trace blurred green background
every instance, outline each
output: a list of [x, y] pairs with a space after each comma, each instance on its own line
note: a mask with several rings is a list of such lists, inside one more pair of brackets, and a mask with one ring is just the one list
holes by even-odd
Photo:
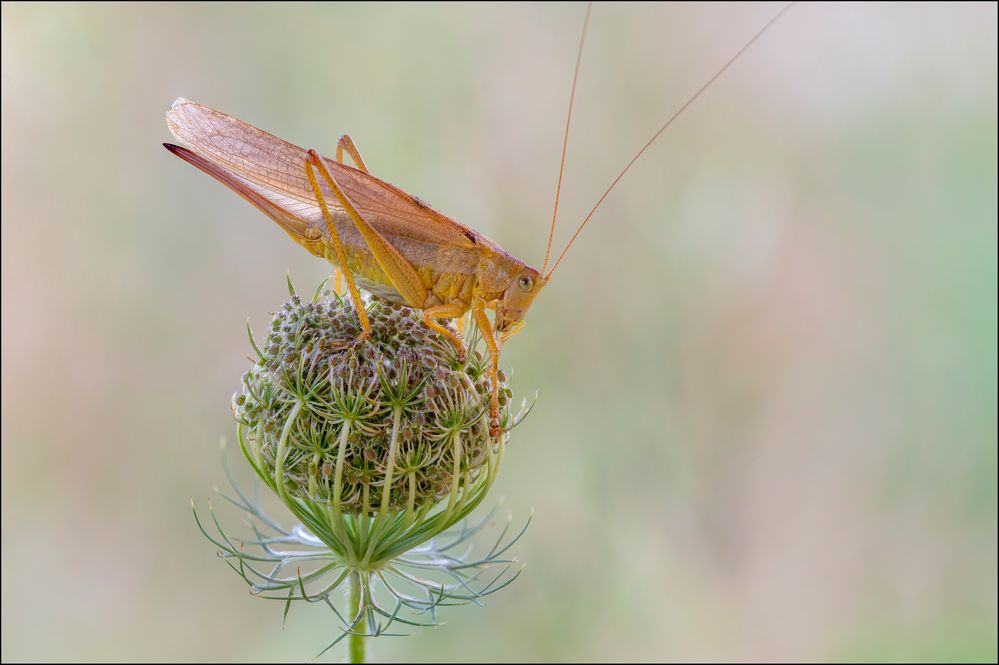
[[[997, 119], [995, 5], [803, 5], [795, 8], [678, 120], [611, 195], [503, 354], [520, 395], [541, 394], [533, 414], [515, 434], [494, 497], [517, 521], [536, 514], [516, 553], [528, 563], [524, 576], [485, 607], [445, 611], [446, 626], [374, 645], [376, 660], [997, 659], [997, 580]], [[543, 256], [582, 5], [170, 5], [3, 4], [2, 11], [2, 654], [3, 660], [305, 660], [336, 634], [332, 617], [323, 607], [294, 608], [283, 631], [280, 605], [252, 598], [194, 527], [187, 498], [203, 502], [223, 479], [216, 441], [234, 430], [228, 402], [248, 364], [244, 319], [261, 330], [285, 296], [285, 270], [305, 289], [329, 271], [244, 201], [163, 150], [166, 110], [177, 95], [203, 102], [302, 145], [332, 153], [339, 133], [350, 132], [374, 173], [418, 195], [536, 265]], [[617, 171], [658, 126], [781, 5], [596, 5], [583, 62], [556, 245], [560, 246]]]

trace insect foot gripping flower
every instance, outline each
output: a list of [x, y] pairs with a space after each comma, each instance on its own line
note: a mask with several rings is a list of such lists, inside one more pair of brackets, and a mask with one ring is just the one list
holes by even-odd
[[254, 537], [239, 540], [226, 534], [212, 512], [217, 534], [210, 534], [200, 518], [197, 525], [219, 547], [219, 555], [246, 580], [254, 594], [284, 601], [285, 617], [293, 601], [324, 602], [340, 621], [339, 633], [326, 650], [347, 636], [351, 662], [363, 662], [365, 638], [386, 634], [391, 626], [436, 626], [437, 606], [475, 602], [512, 582], [522, 569], [504, 554], [523, 531], [504, 544], [505, 531], [484, 557], [472, 557], [466, 541], [485, 524], [470, 525], [464, 520], [483, 501], [499, 470], [510, 431], [528, 411], [511, 417], [512, 394], [500, 376], [500, 413], [505, 432], [498, 439], [490, 436], [489, 410], [491, 390], [488, 360], [477, 348], [473, 333], [466, 362], [459, 361], [450, 342], [421, 323], [419, 312], [380, 301], [367, 305], [373, 334], [366, 342], [353, 344], [361, 329], [351, 303], [336, 296], [304, 303], [289, 285], [293, 296], [276, 312], [262, 348], [249, 336], [258, 360], [245, 375], [232, 403], [240, 448], [255, 472], [299, 521], [294, 527], [284, 529], [231, 481], [236, 496], [226, 498], [250, 515]]

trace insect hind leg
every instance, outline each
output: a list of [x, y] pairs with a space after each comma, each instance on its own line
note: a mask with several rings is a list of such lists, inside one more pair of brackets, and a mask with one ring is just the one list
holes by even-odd
[[369, 173], [368, 169], [358, 150], [356, 145], [352, 139], [348, 134], [343, 134], [338, 141], [336, 149], [336, 160], [341, 163], [345, 163], [343, 159], [343, 154], [345, 150], [359, 170], [365, 173]]
[[[370, 173], [356, 145], [349, 134], [342, 134], [338, 141], [336, 148], [336, 160], [341, 163], [344, 163], [344, 151], [346, 151], [358, 169], [365, 173]], [[337, 294], [342, 293], [342, 270], [334, 268], [334, 287]]]
[[[324, 196], [322, 192], [315, 174], [315, 166], [308, 158], [305, 163], [306, 174], [317, 200], [330, 235], [341, 271], [346, 279], [347, 285], [361, 325], [362, 331], [355, 343], [365, 341], [371, 335], [371, 327], [364, 304], [354, 280], [353, 276], [348, 268], [346, 253]], [[339, 279], [336, 285], [339, 289]], [[314, 154], [310, 152], [310, 157]]]

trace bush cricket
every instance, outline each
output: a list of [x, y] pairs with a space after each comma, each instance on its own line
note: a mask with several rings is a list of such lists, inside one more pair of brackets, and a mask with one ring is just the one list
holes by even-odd
[[[677, 117], [682, 113], [793, 5], [784, 6], [711, 77], [655, 133], [615, 177], [548, 270], [577, 82], [592, 2], [586, 8], [572, 82], [554, 209], [543, 266], [540, 271], [510, 254], [484, 235], [447, 217], [419, 199], [371, 174], [349, 134], [342, 135], [337, 144], [335, 160], [320, 156], [315, 150], [300, 148], [233, 117], [184, 99], [176, 100], [166, 116], [170, 130], [186, 147], [165, 143], [166, 149], [227, 185], [275, 221], [290, 237], [315, 255], [333, 262], [344, 276], [363, 331], [355, 342], [362, 343], [371, 332], [358, 286], [379, 298], [421, 310], [423, 323], [449, 339], [463, 360], [466, 351], [462, 338], [438, 321], [461, 318], [470, 311], [491, 355], [490, 433], [500, 436], [497, 387], [498, 359], [501, 346], [523, 327], [525, 315], [591, 217], [630, 168]], [[491, 325], [485, 310], [495, 311]], [[345, 164], [344, 153], [352, 159], [354, 166]]]

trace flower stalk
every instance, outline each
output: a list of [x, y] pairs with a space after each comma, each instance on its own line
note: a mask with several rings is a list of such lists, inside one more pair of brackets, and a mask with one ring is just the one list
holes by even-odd
[[349, 592], [350, 596], [349, 605], [353, 616], [359, 620], [356, 630], [350, 636], [348, 644], [348, 659], [350, 663], [365, 663], [365, 638], [364, 634], [366, 627], [363, 614], [362, 589], [359, 572], [355, 571], [350, 574], [350, 583]]

